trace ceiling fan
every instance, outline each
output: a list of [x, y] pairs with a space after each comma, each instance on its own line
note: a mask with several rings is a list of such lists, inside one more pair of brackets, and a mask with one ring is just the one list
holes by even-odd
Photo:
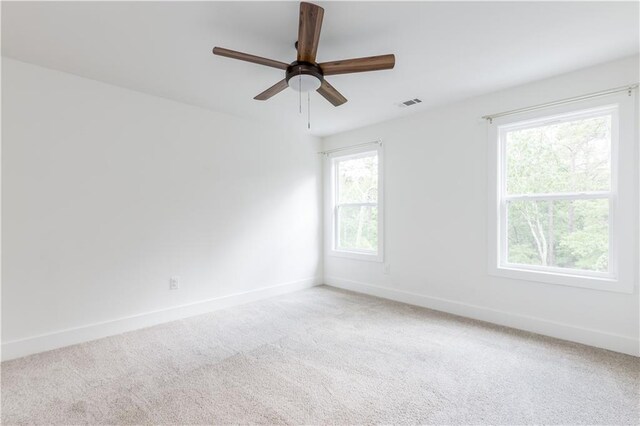
[[213, 47], [213, 54], [285, 70], [285, 78], [253, 98], [257, 100], [267, 100], [288, 87], [300, 92], [307, 92], [315, 90], [336, 107], [343, 104], [348, 100], [325, 80], [324, 76], [390, 69], [395, 66], [395, 56], [391, 54], [376, 56], [317, 63], [316, 58], [324, 12], [323, 8], [307, 2], [300, 2], [300, 11], [298, 40], [295, 44], [297, 51], [297, 59], [290, 64], [249, 54], [218, 47]]

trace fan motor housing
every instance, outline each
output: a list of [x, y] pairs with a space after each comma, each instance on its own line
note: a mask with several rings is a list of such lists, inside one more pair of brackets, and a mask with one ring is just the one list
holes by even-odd
[[319, 88], [324, 78], [321, 69], [315, 64], [304, 62], [294, 61], [286, 70], [285, 78], [289, 87], [297, 91], [305, 92], [318, 89]]

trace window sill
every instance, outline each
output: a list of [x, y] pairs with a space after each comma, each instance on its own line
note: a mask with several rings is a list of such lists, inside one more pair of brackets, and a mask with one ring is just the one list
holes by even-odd
[[345, 258], [373, 262], [383, 262], [383, 256], [380, 254], [370, 254], [359, 252], [348, 251], [342, 250], [331, 250], [328, 252], [328, 256]]
[[551, 284], [583, 288], [596, 290], [631, 294], [635, 291], [633, 282], [622, 282], [618, 279], [611, 277], [585, 276], [543, 271], [522, 269], [515, 267], [502, 266], [498, 267], [490, 268], [489, 275], [508, 278], [525, 281]]

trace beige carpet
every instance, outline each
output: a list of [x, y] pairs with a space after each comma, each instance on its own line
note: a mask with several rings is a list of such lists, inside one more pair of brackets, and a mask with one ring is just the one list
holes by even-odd
[[251, 423], [288, 424], [636, 424], [640, 423], [640, 359], [450, 316], [436, 312], [323, 287], [317, 288], [79, 345], [2, 363], [2, 424], [151, 424], [244, 424]]

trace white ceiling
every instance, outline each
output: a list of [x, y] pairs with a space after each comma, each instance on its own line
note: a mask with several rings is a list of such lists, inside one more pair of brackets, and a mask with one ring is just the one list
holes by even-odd
[[[326, 135], [407, 114], [425, 108], [497, 90], [638, 53], [638, 2], [401, 2], [317, 2], [326, 9], [317, 61], [396, 53], [395, 70], [328, 77], [329, 82], [350, 100], [336, 109], [315, 92], [311, 96], [312, 134]], [[2, 55], [159, 96], [252, 119], [290, 122], [305, 129], [307, 117], [298, 113], [298, 94], [288, 89], [265, 103], [251, 98], [284, 77], [280, 70], [211, 55], [215, 45], [288, 62], [295, 60], [294, 42], [297, 34], [298, 2], [10, 2], [2, 1]], [[416, 96], [424, 100], [421, 105], [401, 110], [396, 103]]]

